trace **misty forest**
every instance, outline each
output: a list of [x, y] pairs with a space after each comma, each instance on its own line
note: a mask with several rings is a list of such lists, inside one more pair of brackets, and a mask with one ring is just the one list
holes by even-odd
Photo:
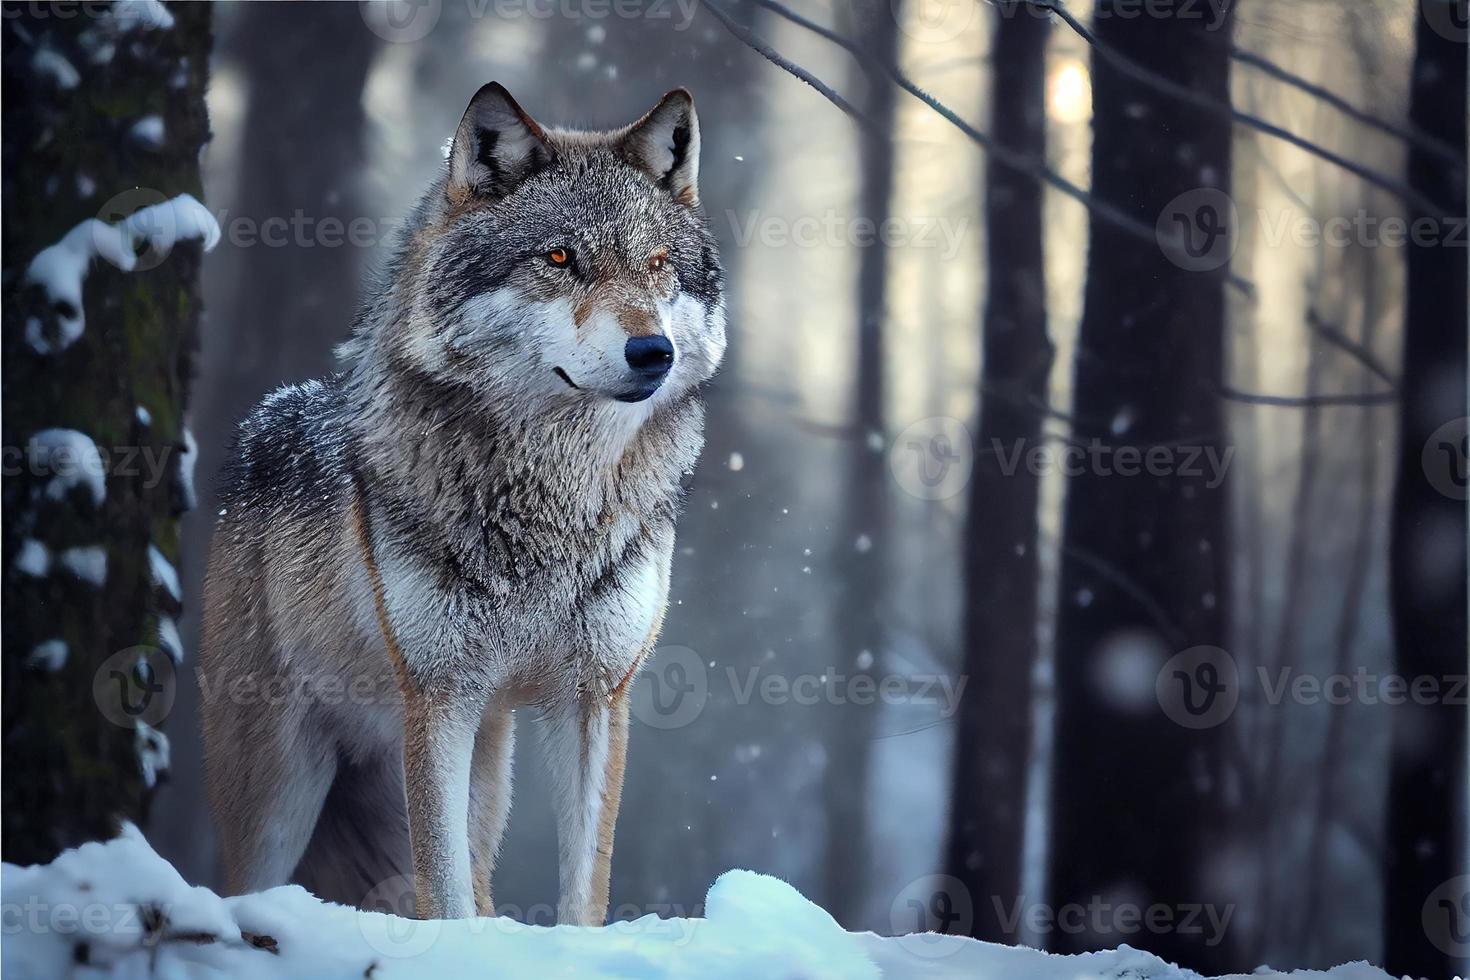
[[[1205, 976], [1369, 961], [1391, 975], [1448, 980], [1470, 963], [1467, 797], [1467, 0], [440, 0], [308, 3], [5, 3], [3, 26], [3, 843], [7, 946], [26, 873], [130, 823], [185, 882], [228, 894], [203, 783], [198, 655], [204, 570], [236, 424], [274, 388], [331, 374], [365, 288], [445, 157], [468, 97], [493, 79], [545, 124], [621, 127], [682, 85], [698, 105], [701, 201], [725, 268], [729, 350], [706, 392], [705, 446], [682, 503], [663, 634], [635, 682], [608, 918], [702, 918], [709, 885], [732, 867], [782, 878], [850, 933], [941, 933], [1066, 955], [1129, 946]], [[497, 914], [544, 927], [557, 921], [557, 823], [534, 737], [516, 743], [514, 806], [494, 882]], [[287, 944], [240, 927], [251, 955]]]

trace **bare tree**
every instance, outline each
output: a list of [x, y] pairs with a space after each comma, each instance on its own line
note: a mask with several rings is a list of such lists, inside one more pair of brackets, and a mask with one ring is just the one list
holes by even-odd
[[[1037, 652], [1039, 475], [1026, 467], [1007, 467], [1004, 462], [1039, 445], [1053, 352], [1047, 333], [1042, 184], [1019, 169], [991, 163], [985, 174], [987, 298], [982, 327], [979, 448], [970, 484], [964, 558], [964, 672], [971, 685], [959, 713], [946, 867], [977, 903], [973, 935], [989, 941], [1018, 943], [1017, 925], [990, 914], [992, 896], [1008, 903], [1020, 896], [1032, 703], [1032, 678]], [[991, 45], [991, 139], [1020, 155], [1042, 162], [1046, 151], [1045, 57], [1049, 26], [1045, 13], [1025, 3], [999, 4]]]
[[[1446, 692], [1451, 677], [1464, 674], [1467, 645], [1466, 556], [1466, 439], [1467, 275], [1464, 249], [1421, 239], [1409, 248], [1397, 482], [1392, 514], [1390, 567], [1397, 673], [1406, 678], [1435, 678]], [[1464, 705], [1442, 696], [1431, 703], [1413, 701], [1397, 708], [1391, 764], [1387, 837], [1388, 863], [1385, 898], [1385, 966], [1394, 976], [1441, 977], [1464, 972], [1464, 958], [1454, 955], [1466, 924], [1467, 879], [1465, 862], [1466, 716]], [[1423, 0], [1419, 11], [1410, 114], [1413, 125], [1461, 148], [1466, 140], [1467, 13], [1465, 0]], [[1463, 223], [1466, 212], [1465, 172], [1416, 147], [1410, 153], [1407, 176], [1414, 187]]]
[[215, 225], [200, 203], [199, 152], [209, 133], [204, 101], [211, 42], [211, 9], [203, 4], [170, 9], [87, 8], [62, 17], [38, 7], [5, 10], [3, 443], [7, 449], [3, 489], [4, 857], [11, 862], [49, 861], [63, 847], [115, 834], [120, 820], [141, 821], [168, 758], [168, 743], [157, 727], [166, 711], [181, 650], [173, 620], [179, 612], [178, 517], [192, 502], [193, 445], [185, 425], [199, 314], [200, 239], [211, 239]]
[[[1228, 603], [1227, 489], [1180, 465], [1164, 476], [1122, 477], [1094, 462], [1068, 480], [1056, 646], [1057, 722], [1052, 790], [1050, 903], [1087, 905], [1095, 896], [1170, 906], [1219, 902], [1204, 867], [1225, 841], [1224, 735], [1219, 727], [1186, 727], [1171, 720], [1155, 696], [1155, 672], [1173, 654], [1198, 645], [1225, 645]], [[1199, 256], [1141, 243], [1095, 215], [1091, 223], [1084, 312], [1074, 366], [1074, 438], [1087, 444], [1221, 450], [1225, 441], [1222, 399], [1226, 269]], [[1093, 196], [1151, 227], [1170, 212], [1182, 216], [1195, 247], [1217, 244], [1219, 195], [1230, 187], [1231, 135], [1228, 114], [1200, 112], [1153, 81], [1159, 76], [1205, 99], [1229, 104], [1229, 48], [1202, 20], [1156, 16], [1123, 18], [1099, 0], [1093, 63]], [[1205, 973], [1223, 972], [1234, 960], [1231, 937], [1209, 946], [1203, 936], [1180, 930], [1148, 937], [1151, 952]], [[1066, 951], [1117, 945], [1119, 936], [1105, 931], [1054, 935], [1053, 946]], [[1120, 67], [1119, 55], [1152, 70], [1148, 80]]]
[[[887, 300], [887, 248], [876, 240], [860, 251], [855, 309], [858, 317], [852, 398], [853, 421], [860, 435], [850, 446], [850, 473], [842, 532], [835, 546], [849, 570], [838, 598], [840, 656], [862, 667], [864, 650], [875, 664], [883, 657], [883, 604], [887, 514], [885, 460], [872, 446], [869, 435], [884, 432], [884, 330]], [[867, 802], [875, 716], [872, 708], [834, 711], [837, 720], [824, 787], [828, 825], [825, 861], [827, 907], [840, 922], [854, 926], [866, 885], [863, 862], [853, 856], [868, 853]], [[890, 215], [895, 157], [893, 134], [897, 94], [883, 73], [864, 64], [854, 73], [864, 86], [862, 110], [872, 124], [861, 130], [859, 199], [856, 218], [880, 228]], [[853, 5], [851, 33], [861, 48], [882, 65], [897, 59], [899, 4], [865, 0]]]

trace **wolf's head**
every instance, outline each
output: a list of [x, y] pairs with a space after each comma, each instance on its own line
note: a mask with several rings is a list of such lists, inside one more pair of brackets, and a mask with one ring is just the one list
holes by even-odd
[[721, 269], [697, 193], [699, 130], [692, 97], [682, 88], [669, 93], [644, 118], [619, 130], [589, 133], [542, 128], [495, 82], [475, 93], [452, 141], [446, 171], [422, 204], [381, 295], [345, 352], [350, 357], [379, 342], [393, 358], [443, 381], [469, 387], [496, 403], [536, 411], [571, 402], [655, 404], [687, 392], [713, 375], [725, 347]]

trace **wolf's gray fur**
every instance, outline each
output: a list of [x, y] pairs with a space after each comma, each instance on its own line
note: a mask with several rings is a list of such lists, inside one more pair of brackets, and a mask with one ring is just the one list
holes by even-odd
[[243, 423], [210, 556], [201, 662], [207, 779], [232, 891], [258, 890], [296, 877], [341, 902], [393, 904], [393, 881], [412, 871], [417, 915], [435, 918], [491, 913], [490, 875], [508, 811], [514, 707], [538, 713], [558, 814], [562, 921], [602, 922], [626, 739], [628, 683], [657, 638], [666, 602], [681, 477], [692, 469], [703, 440], [699, 388], [714, 372], [725, 348], [721, 269], [697, 193], [699, 131], [691, 97], [676, 89], [637, 124], [604, 134], [541, 129], [498, 84], [476, 93], [453, 140], [445, 173], [421, 200], [385, 276], [371, 288], [336, 376], [275, 391]]

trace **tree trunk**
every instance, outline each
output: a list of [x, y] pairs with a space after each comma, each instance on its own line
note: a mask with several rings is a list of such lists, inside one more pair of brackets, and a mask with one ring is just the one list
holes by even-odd
[[[1051, 906], [1060, 911], [1106, 901], [1114, 911], [1083, 918], [1084, 929], [1060, 923], [1048, 939], [1052, 948], [1068, 952], [1129, 942], [1208, 975], [1236, 966], [1232, 936], [1156, 927], [1132, 933], [1118, 905], [1166, 906], [1178, 920], [1192, 904], [1228, 905], [1209, 873], [1225, 842], [1224, 718], [1208, 715], [1229, 705], [1214, 688], [1188, 705], [1206, 716], [1180, 715], [1173, 667], [1188, 673], [1202, 666], [1194, 661], [1173, 664], [1156, 689], [1156, 682], [1170, 657], [1199, 645], [1226, 645], [1228, 597], [1227, 483], [1213, 480], [1193, 448], [1222, 453], [1227, 440], [1222, 400], [1226, 270], [1216, 251], [1198, 255], [1148, 246], [1095, 218], [1091, 223], [1084, 311], [1074, 368], [1074, 438], [1089, 445], [1159, 447], [1170, 463], [1130, 477], [1114, 473], [1124, 458], [1090, 454], [1067, 483], [1056, 650], [1057, 714], [1050, 865]], [[1148, 225], [1173, 212], [1192, 223], [1193, 243], [1207, 246], [1213, 194], [1230, 190], [1230, 125], [1132, 80], [1093, 56], [1093, 193]], [[1228, 25], [1215, 34], [1204, 19], [1137, 17], [1100, 0], [1096, 28], [1100, 41], [1213, 99], [1229, 101]]]
[[[1432, 677], [1442, 694], [1450, 690], [1450, 678], [1464, 675], [1467, 644], [1466, 559], [1466, 434], [1467, 282], [1465, 249], [1420, 243], [1409, 248], [1397, 487], [1392, 514], [1390, 569], [1397, 673], [1410, 681]], [[1465, 973], [1470, 882], [1465, 862], [1466, 714], [1463, 700], [1451, 705], [1441, 696], [1424, 705], [1411, 701], [1396, 709], [1389, 798], [1387, 887], [1385, 897], [1385, 966], [1394, 976], [1445, 977]], [[1425, 0], [1419, 17], [1410, 113], [1413, 124], [1455, 146], [1465, 146], [1467, 62], [1465, 0]], [[1467, 211], [1465, 175], [1417, 149], [1409, 155], [1408, 176], [1413, 187], [1463, 221]]]
[[364, 215], [360, 181], [366, 171], [364, 87], [378, 43], [353, 4], [323, 4], [304, 9], [291, 4], [257, 3], [242, 8], [240, 29], [231, 44], [245, 71], [249, 99], [243, 129], [240, 181], [234, 212], [258, 234], [259, 242], [243, 250], [230, 314], [234, 328], [221, 336], [209, 359], [229, 372], [234, 403], [212, 400], [212, 421], [222, 427], [217, 445], [222, 451], [235, 424], [266, 391], [285, 381], [319, 376], [333, 369], [332, 348], [345, 337], [355, 310], [364, 256], [390, 232], [380, 219]]
[[[975, 905], [973, 936], [992, 942], [1019, 943], [1018, 924], [994, 913], [993, 896], [1008, 904], [1021, 894], [1027, 778], [1031, 744], [1032, 674], [1037, 655], [1038, 526], [1039, 474], [1022, 465], [1011, 470], [1003, 461], [1040, 445], [1053, 350], [1047, 335], [1043, 239], [1043, 189], [1037, 181], [992, 161], [987, 165], [985, 189], [988, 297], [983, 322], [979, 438], [970, 487], [965, 547], [964, 675], [969, 678], [970, 697], [962, 700], [958, 718], [947, 864], [948, 873], [964, 885]], [[1046, 150], [1045, 57], [1049, 25], [1043, 14], [1024, 4], [1001, 7], [992, 40], [991, 133], [996, 142], [1039, 162]]]
[[[7, 9], [4, 24], [4, 279], [3, 382], [5, 473], [3, 488], [4, 859], [20, 863], [48, 861], [62, 848], [115, 834], [121, 820], [141, 821], [158, 775], [167, 765], [167, 740], [155, 729], [169, 711], [176, 657], [178, 517], [192, 502], [193, 450], [184, 421], [198, 327], [200, 248], [198, 238], [140, 252], [130, 273], [123, 245], [105, 262], [110, 231], [97, 224], [70, 240], [82, 282], [80, 310], [53, 287], [68, 276], [26, 276], [33, 258], [91, 217], [112, 224], [139, 208], [184, 194], [201, 197], [199, 152], [209, 133], [204, 100], [211, 42], [211, 9], [200, 3], [171, 7], [172, 23], [131, 24], [99, 6], [64, 18], [29, 8]], [[64, 444], [61, 454], [36, 449]]]
[[[881, 674], [883, 650], [882, 607], [887, 515], [885, 458], [870, 439], [885, 432], [884, 342], [887, 293], [887, 247], [875, 240], [859, 251], [856, 312], [857, 323], [852, 410], [858, 435], [851, 447], [850, 472], [842, 530], [836, 544], [839, 566], [848, 568], [838, 614], [840, 622], [837, 672]], [[867, 828], [867, 800], [877, 705], [834, 705], [837, 722], [825, 779], [825, 808], [828, 818], [825, 863], [828, 908], [838, 921], [853, 927], [864, 897], [866, 857], [872, 851]], [[874, 126], [862, 131], [860, 199], [855, 219], [880, 227], [889, 217], [893, 181], [896, 90], [876, 64], [860, 74], [866, 91], [860, 106]], [[874, 60], [890, 63], [898, 59], [898, 3], [865, 0], [852, 6], [852, 31]]]

